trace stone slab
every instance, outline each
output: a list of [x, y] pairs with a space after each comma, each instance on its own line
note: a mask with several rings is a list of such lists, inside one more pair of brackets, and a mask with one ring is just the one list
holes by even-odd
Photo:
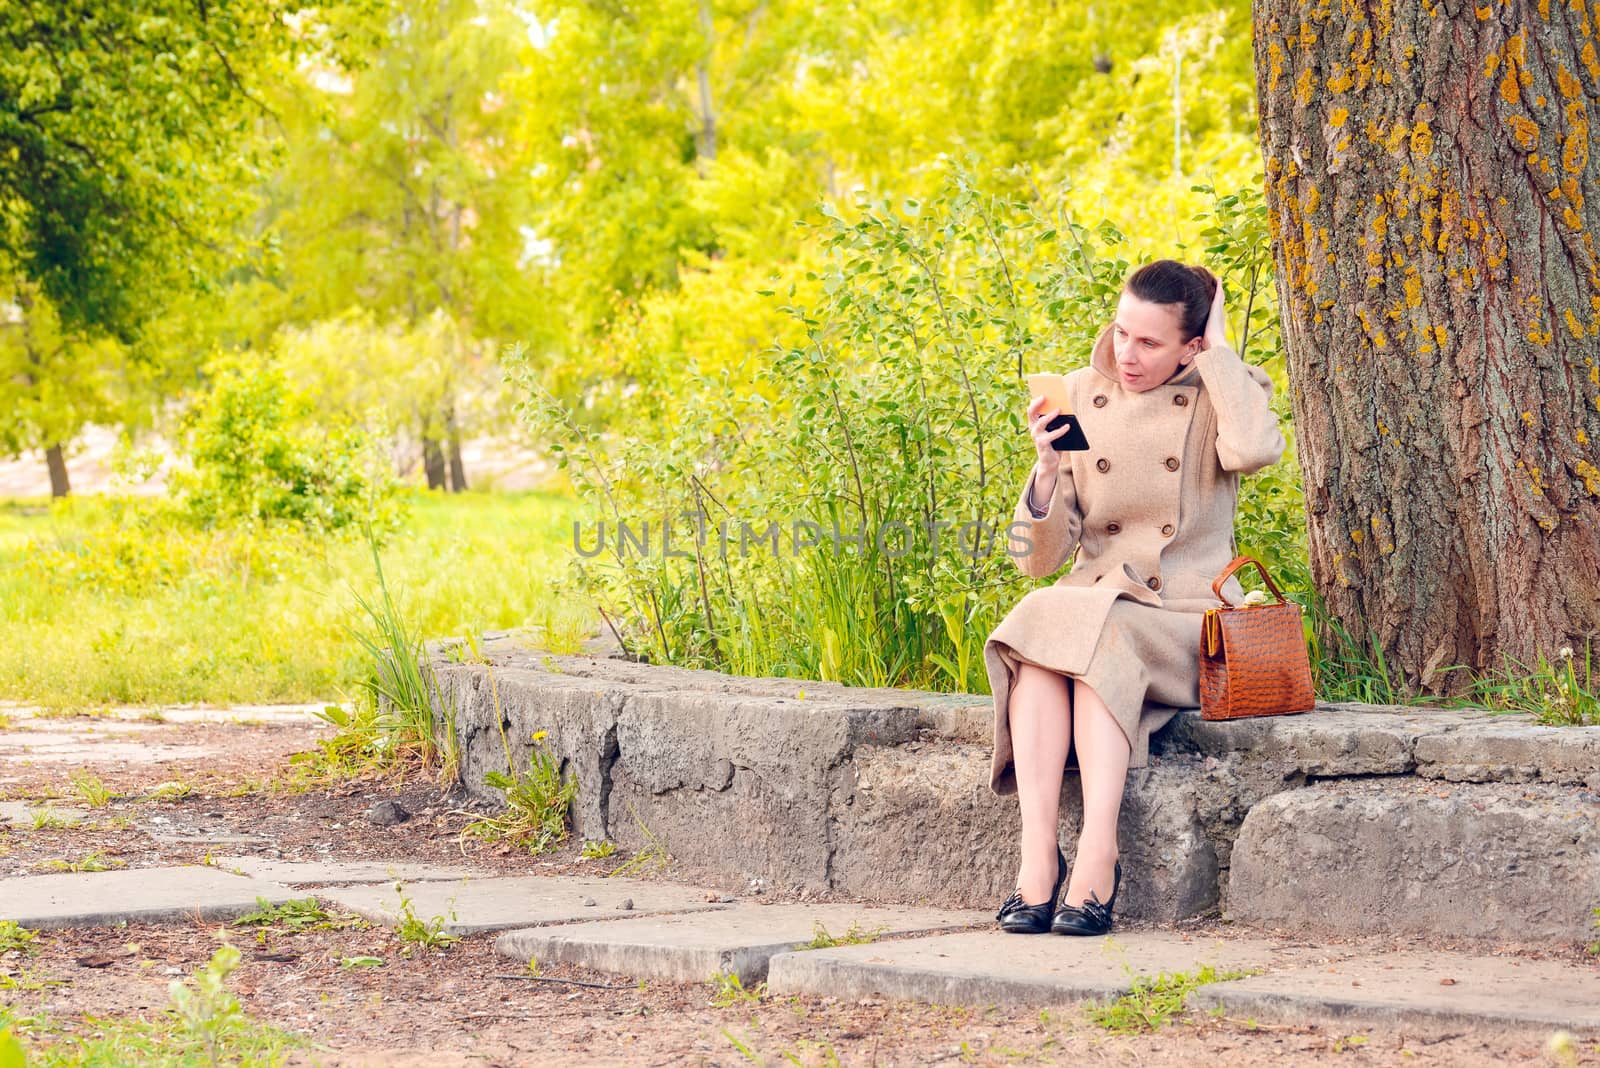
[[1191, 1008], [1221, 1008], [1227, 1015], [1303, 1021], [1309, 1018], [1430, 1028], [1472, 1025], [1536, 1029], [1565, 1028], [1580, 1034], [1600, 1032], [1600, 969], [1550, 960], [1469, 955], [1455, 952], [1399, 952], [1348, 959], [1209, 985], [1190, 995]]
[[55, 731], [0, 731], [0, 756], [36, 764], [61, 763], [79, 764], [86, 763], [123, 762], [133, 764], [147, 764], [201, 758], [214, 751], [204, 746], [186, 744], [139, 743], [130, 741], [98, 741], [91, 735], [62, 733]]
[[1542, 726], [1525, 723], [1474, 723], [1461, 729], [1425, 734], [1416, 740], [1417, 775], [1459, 782], [1528, 782], [1583, 783], [1600, 791], [1600, 726]]
[[1227, 892], [1228, 915], [1248, 923], [1282, 928], [1420, 934], [1440, 931], [1467, 938], [1575, 943], [1589, 936], [1600, 895], [1600, 798], [1579, 789], [1545, 784], [1452, 784], [1412, 778], [1324, 782], [1274, 795], [1249, 810], [1233, 852]]
[[258, 896], [277, 904], [297, 896], [284, 887], [199, 865], [169, 868], [127, 869], [105, 872], [52, 874], [0, 879], [0, 918], [34, 929], [111, 926], [123, 922], [183, 922], [195, 917], [211, 921], [231, 919], [255, 909]]
[[1015, 935], [992, 930], [774, 955], [770, 961], [768, 988], [773, 994], [814, 994], [850, 998], [878, 996], [940, 1004], [1044, 1006], [1115, 997], [1129, 992], [1135, 976], [1194, 971], [1208, 964], [1219, 970], [1273, 969], [1307, 961], [1310, 950], [1271, 940], [1250, 938], [1222, 939], [1190, 938], [1171, 932], [1132, 932], [1096, 938]]
[[484, 873], [458, 866], [439, 866], [408, 862], [363, 861], [355, 862], [327, 861], [296, 861], [250, 856], [221, 856], [213, 859], [218, 867], [253, 877], [293, 886], [319, 886], [337, 884], [368, 884], [391, 883], [400, 880], [411, 882], [451, 881], [484, 877]]
[[0, 803], [0, 824], [9, 823], [13, 828], [25, 830], [32, 828], [37, 814], [42, 812], [47, 817], [67, 826], [77, 826], [85, 817], [85, 813], [81, 810], [8, 801]]
[[[663, 912], [682, 912], [715, 909], [704, 889], [636, 880], [562, 876], [512, 876], [440, 882], [403, 882], [414, 915], [426, 922], [442, 916], [446, 933], [465, 935], [530, 926], [607, 918], [618, 919]], [[391, 927], [399, 921], [403, 909], [395, 886], [336, 887], [318, 895], [370, 920]], [[633, 901], [632, 911], [619, 908], [624, 899]]]
[[534, 957], [541, 963], [566, 963], [636, 977], [646, 977], [678, 982], [702, 982], [719, 973], [734, 973], [746, 985], [765, 979], [771, 956], [795, 950], [817, 936], [818, 927], [836, 939], [853, 930], [872, 935], [944, 930], [992, 922], [992, 915], [978, 912], [906, 908], [875, 908], [851, 904], [740, 904], [726, 910], [510, 931], [496, 939], [496, 952], [523, 963]]

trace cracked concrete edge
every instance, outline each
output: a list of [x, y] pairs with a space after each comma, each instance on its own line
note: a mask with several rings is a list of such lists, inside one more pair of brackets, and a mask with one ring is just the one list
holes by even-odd
[[[56, 914], [33, 915], [13, 914], [5, 916], [21, 927], [36, 930], [52, 930], [113, 927], [135, 923], [165, 924], [195, 922], [224, 922], [233, 920], [259, 908], [261, 903], [254, 899], [248, 902], [230, 901], [192, 905], [158, 906], [88, 910], [68, 915]], [[277, 884], [258, 883], [251, 889], [258, 889], [257, 897], [272, 905], [280, 905], [304, 896]]]
[[720, 974], [734, 974], [746, 988], [766, 978], [770, 959], [778, 953], [794, 950], [794, 942], [720, 949], [715, 948], [577, 941], [562, 937], [560, 924], [545, 927], [513, 930], [502, 933], [494, 942], [497, 955], [525, 963], [532, 957], [540, 964], [569, 964], [630, 977], [692, 984], [712, 981]]
[[881, 997], [941, 1005], [1039, 1007], [1071, 1005], [1090, 1000], [1114, 999], [1129, 992], [1132, 983], [1109, 983], [1055, 976], [1045, 982], [1018, 977], [940, 975], [936, 972], [863, 967], [854, 960], [840, 959], [821, 951], [789, 951], [770, 957], [767, 982], [770, 995], [821, 994], [841, 998]]
[[1600, 1009], [1586, 1018], [1575, 1018], [1558, 1012], [1453, 1010], [1440, 1007], [1413, 1006], [1346, 994], [1322, 993], [1279, 993], [1243, 988], [1228, 980], [1202, 986], [1189, 995], [1187, 1006], [1192, 1010], [1220, 1013], [1227, 1016], [1302, 1023], [1310, 1019], [1343, 1025], [1388, 1025], [1438, 1031], [1454, 1027], [1488, 1027], [1545, 1032], [1560, 1028], [1582, 1033], [1600, 1032]]
[[[708, 904], [704, 906], [651, 909], [636, 909], [614, 915], [579, 916], [531, 922], [526, 918], [472, 922], [449, 918], [449, 914], [433, 914], [425, 917], [416, 912], [416, 917], [426, 923], [443, 920], [442, 933], [462, 937], [526, 930], [547, 930], [571, 924], [595, 922], [616, 922], [643, 917], [716, 911], [724, 906]], [[363, 903], [353, 904], [339, 901], [339, 907], [372, 923], [392, 929], [398, 925], [402, 917], [399, 911], [382, 906]]]

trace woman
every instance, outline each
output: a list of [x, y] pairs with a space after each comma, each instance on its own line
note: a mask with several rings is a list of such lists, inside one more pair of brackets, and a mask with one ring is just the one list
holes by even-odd
[[[1036, 399], [1026, 410], [1038, 458], [1016, 507], [1009, 550], [1023, 572], [1038, 579], [1054, 573], [1077, 551], [1069, 574], [1024, 596], [987, 638], [985, 661], [996, 706], [991, 789], [1018, 795], [1022, 827], [1018, 887], [996, 915], [1003, 930], [1022, 933], [1102, 934], [1109, 930], [1121, 877], [1116, 828], [1127, 769], [1147, 764], [1149, 736], [1183, 707], [1198, 706], [1198, 648], [1203, 611], [1218, 605], [1209, 585], [1235, 555], [1233, 526], [1239, 476], [1278, 461], [1286, 445], [1269, 402], [1274, 386], [1262, 369], [1246, 365], [1226, 341], [1223, 295], [1216, 277], [1203, 268], [1162, 259], [1139, 268], [1126, 280], [1114, 320], [1097, 336], [1089, 365], [1066, 376], [1069, 396], [1090, 449], [1058, 453], [1050, 443], [1070, 428], [1044, 429], [1057, 412]], [[1080, 771], [1084, 818], [1064, 899], [1067, 864], [1057, 842], [1058, 804], [1065, 768]], [[1232, 578], [1223, 589], [1235, 603], [1244, 592]]]

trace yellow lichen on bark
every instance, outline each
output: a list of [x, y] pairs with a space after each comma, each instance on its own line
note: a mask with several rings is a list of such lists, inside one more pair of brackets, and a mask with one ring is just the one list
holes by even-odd
[[[1574, 471], [1584, 483], [1585, 492], [1590, 496], [1600, 496], [1600, 470], [1593, 464], [1580, 458], [1574, 465]], [[1581, 429], [1578, 434], [1582, 435]]]
[[1506, 120], [1511, 129], [1514, 138], [1522, 150], [1531, 150], [1537, 145], [1539, 137], [1539, 128], [1536, 123], [1522, 115], [1512, 115]]
[[1411, 137], [1411, 147], [1414, 154], [1420, 156], [1425, 156], [1432, 152], [1433, 137], [1430, 125], [1425, 121], [1419, 121], [1413, 129]]

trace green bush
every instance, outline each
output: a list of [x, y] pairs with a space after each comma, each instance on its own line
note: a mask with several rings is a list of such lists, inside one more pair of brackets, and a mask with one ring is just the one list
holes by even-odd
[[[981, 646], [997, 621], [1033, 584], [1007, 558], [1004, 530], [1034, 454], [1024, 423], [1026, 373], [1083, 366], [1097, 332], [1110, 318], [1131, 263], [1148, 257], [1112, 225], [1082, 226], [1044, 202], [988, 193], [960, 166], [951, 164], [939, 194], [924, 201], [861, 201], [849, 218], [826, 207], [810, 221], [825, 259], [787, 289], [788, 326], [739, 381], [688, 366], [674, 384], [671, 417], [649, 409], [660, 401], [640, 389], [637, 412], [618, 400], [605, 435], [591, 425], [592, 416], [547, 392], [527, 362], [511, 364], [524, 389], [523, 416], [608, 524], [673, 521], [677, 559], [665, 556], [655, 536], [649, 554], [623, 552], [612, 537], [605, 553], [575, 559], [576, 578], [632, 647], [656, 660], [747, 674], [982, 692], [988, 687]], [[1284, 384], [1271, 296], [1271, 262], [1259, 194], [1217, 196], [1200, 229], [1208, 248], [1179, 253], [1214, 265], [1223, 275], [1237, 323], [1251, 323], [1245, 354]], [[1298, 475], [1290, 461], [1244, 484], [1239, 537], [1292, 585], [1305, 582], [1304, 527]], [[769, 519], [779, 523], [779, 545], [740, 555], [742, 521], [761, 536]], [[796, 523], [815, 524], [821, 546], [795, 551]], [[869, 536], [857, 546], [844, 540], [864, 528]]]
[[396, 523], [396, 485], [371, 433], [352, 425], [322, 426], [316, 419], [309, 399], [293, 390], [281, 370], [261, 360], [225, 356], [208, 366], [210, 385], [189, 410], [183, 428], [183, 449], [190, 466], [173, 473], [173, 495], [194, 520], [207, 528], [232, 524], [285, 522], [325, 533], [356, 530], [365, 524], [386, 530]]

